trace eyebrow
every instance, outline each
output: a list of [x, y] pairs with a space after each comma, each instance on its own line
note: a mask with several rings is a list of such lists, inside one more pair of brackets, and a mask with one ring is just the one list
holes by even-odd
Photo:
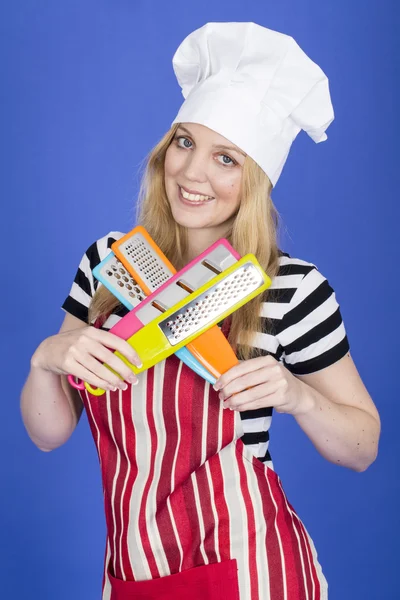
[[[224, 149], [236, 152], [242, 154], [246, 158], [246, 154], [236, 146], [233, 146], [221, 144], [215, 145], [211, 146], [215, 149]], [[188, 129], [181, 125], [178, 128], [178, 130], [181, 129], [192, 137], [194, 137]]]

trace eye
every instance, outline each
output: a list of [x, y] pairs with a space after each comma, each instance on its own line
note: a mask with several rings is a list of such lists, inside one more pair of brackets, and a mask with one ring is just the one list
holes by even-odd
[[[191, 141], [187, 138], [183, 136], [176, 136], [175, 139], [178, 146], [178, 147], [185, 148], [190, 148]], [[179, 143], [183, 140], [183, 144]], [[188, 144], [186, 143], [187, 141], [188, 143]]]
[[238, 163], [235, 161], [227, 155], [223, 154], [221, 154], [217, 157], [219, 158], [226, 159], [230, 162], [226, 162], [224, 159], [221, 163], [221, 161], [218, 161], [225, 166], [237, 165], [236, 164]]

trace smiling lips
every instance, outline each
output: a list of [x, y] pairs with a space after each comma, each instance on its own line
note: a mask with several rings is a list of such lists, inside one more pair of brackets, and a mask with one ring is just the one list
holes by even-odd
[[191, 202], [195, 202], [200, 203], [212, 200], [214, 199], [213, 197], [197, 194], [188, 193], [185, 189], [178, 185], [180, 193], [184, 199]]

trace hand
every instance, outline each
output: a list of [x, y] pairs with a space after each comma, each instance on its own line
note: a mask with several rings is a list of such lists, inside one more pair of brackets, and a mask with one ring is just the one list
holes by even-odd
[[254, 410], [263, 407], [273, 407], [277, 412], [295, 415], [307, 412], [310, 408], [308, 395], [304, 394], [304, 384], [272, 356], [269, 355], [243, 361], [228, 371], [219, 378], [214, 385], [214, 389], [219, 390], [219, 398], [224, 402], [224, 408], [241, 411]]
[[[141, 367], [141, 360], [133, 348], [124, 340], [109, 332], [98, 329], [92, 326], [84, 327], [60, 333], [45, 339], [38, 348], [32, 358], [32, 364], [64, 376], [70, 374], [77, 377], [93, 386], [109, 390], [117, 388], [126, 389], [126, 385], [123, 380], [136, 384], [138, 379], [129, 367], [118, 357], [112, 351], [117, 350], [126, 357], [128, 361], [137, 366]], [[121, 378], [106, 367], [102, 363], [109, 365]]]

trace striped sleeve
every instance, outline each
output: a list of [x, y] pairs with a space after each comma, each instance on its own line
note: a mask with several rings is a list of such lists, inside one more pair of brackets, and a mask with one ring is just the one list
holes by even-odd
[[92, 271], [110, 252], [112, 243], [124, 235], [120, 232], [110, 232], [110, 233], [91, 244], [83, 255], [74, 278], [69, 294], [62, 305], [62, 309], [88, 324], [88, 312], [90, 304], [99, 283], [93, 276]]
[[315, 372], [325, 368], [336, 362], [348, 352], [350, 348], [345, 328], [335, 293], [328, 281], [318, 270], [315, 266], [311, 267], [300, 283], [290, 302], [288, 309], [283, 318], [277, 336], [283, 350], [282, 358], [285, 365], [293, 374], [303, 375]]

